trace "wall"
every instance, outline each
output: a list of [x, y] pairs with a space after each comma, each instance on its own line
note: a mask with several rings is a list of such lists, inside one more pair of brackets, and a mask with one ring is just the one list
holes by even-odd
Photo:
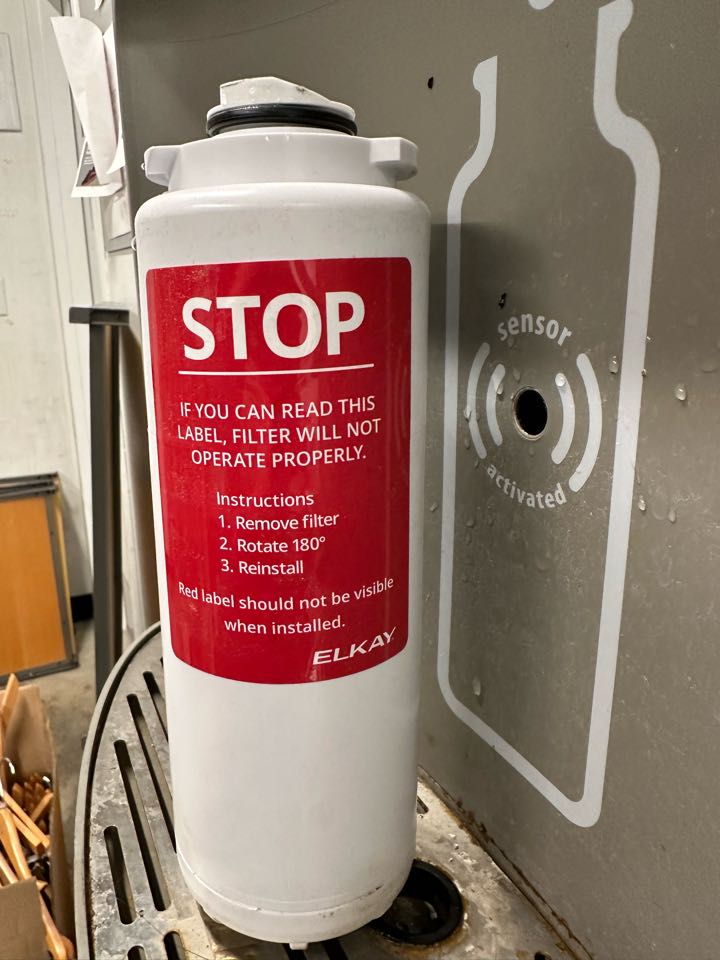
[[[85, 505], [89, 504], [87, 485], [90, 477], [77, 441], [75, 399], [79, 401], [83, 386], [72, 379], [66, 347], [75, 335], [66, 331], [65, 288], [69, 260], [55, 244], [62, 211], [56, 202], [52, 179], [46, 180], [45, 160], [47, 103], [42, 101], [43, 91], [37, 88], [38, 75], [45, 67], [37, 58], [36, 35], [39, 17], [54, 11], [50, 4], [19, 3], [5, 0], [0, 5], [0, 32], [9, 34], [22, 131], [0, 131], [0, 279], [5, 299], [0, 317], [0, 456], [3, 477], [57, 471], [61, 476], [71, 593], [91, 593], [91, 585]], [[73, 134], [69, 99], [58, 96], [55, 103], [57, 128]]]

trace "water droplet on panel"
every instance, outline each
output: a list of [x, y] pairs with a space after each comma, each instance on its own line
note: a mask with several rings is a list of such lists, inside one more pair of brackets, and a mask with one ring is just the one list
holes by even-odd
[[610, 359], [608, 364], [608, 368], [611, 374], [617, 374], [619, 369], [619, 362], [617, 356], [613, 355]]
[[436, 502], [432, 502], [429, 507], [430, 512], [435, 512], [438, 508], [438, 503]]
[[687, 400], [687, 389], [683, 383], [678, 383], [674, 390], [674, 395], [676, 399], [683, 402]]
[[642, 496], [640, 496], [637, 502], [638, 508], [641, 512], [645, 512], [647, 508], [647, 504], [645, 498]]
[[473, 693], [476, 698], [480, 699], [482, 694], [482, 685], [480, 680], [478, 677], [474, 677], [472, 683], [472, 689]]
[[670, 523], [675, 523], [677, 519], [676, 509], [670, 508], [668, 512], [667, 518]]

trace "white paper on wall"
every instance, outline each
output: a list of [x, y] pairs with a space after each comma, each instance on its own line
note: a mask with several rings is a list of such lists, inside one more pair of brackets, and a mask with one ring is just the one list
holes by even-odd
[[113, 24], [103, 33], [108, 75], [116, 131], [117, 135], [117, 147], [112, 161], [108, 169], [109, 174], [123, 169], [125, 165], [124, 145], [121, 120], [116, 56]]
[[110, 171], [117, 152], [117, 139], [105, 44], [102, 32], [91, 21], [78, 17], [58, 17], [51, 20], [78, 114], [92, 159], [98, 184], [122, 183], [121, 173]]
[[71, 194], [73, 198], [88, 197], [108, 197], [120, 190], [123, 184], [119, 179], [103, 184], [99, 183], [95, 165], [87, 140], [84, 140], [75, 180]]

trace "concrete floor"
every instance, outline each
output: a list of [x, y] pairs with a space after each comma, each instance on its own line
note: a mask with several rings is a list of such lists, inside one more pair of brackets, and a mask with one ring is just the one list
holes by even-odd
[[77, 668], [40, 678], [35, 681], [39, 688], [47, 710], [55, 746], [63, 817], [63, 829], [68, 858], [72, 867], [75, 807], [79, 772], [85, 738], [95, 703], [94, 650], [94, 634], [92, 621], [76, 624], [76, 635], [79, 664]]

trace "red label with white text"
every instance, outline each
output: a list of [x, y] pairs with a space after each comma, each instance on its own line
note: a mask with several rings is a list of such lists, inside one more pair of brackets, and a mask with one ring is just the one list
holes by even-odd
[[172, 647], [178, 657], [195, 668], [226, 678], [263, 683], [296, 683], [336, 678], [368, 669], [398, 654], [408, 642], [410, 364], [410, 263], [404, 258], [353, 258], [216, 264], [160, 268], [147, 273], [148, 308]]

